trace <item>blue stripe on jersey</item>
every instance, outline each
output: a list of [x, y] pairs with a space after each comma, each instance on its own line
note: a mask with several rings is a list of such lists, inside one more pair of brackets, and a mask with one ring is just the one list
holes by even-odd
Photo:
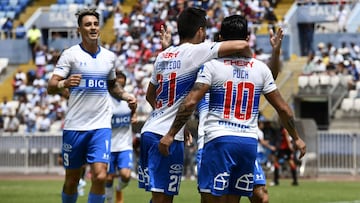
[[197, 106], [198, 111], [201, 112], [205, 110], [208, 110], [209, 106], [209, 101], [208, 94], [206, 94], [199, 102]]

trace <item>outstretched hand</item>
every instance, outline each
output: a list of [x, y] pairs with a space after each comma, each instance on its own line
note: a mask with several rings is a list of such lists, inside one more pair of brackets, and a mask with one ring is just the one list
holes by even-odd
[[295, 143], [296, 149], [300, 151], [299, 159], [300, 159], [305, 155], [306, 151], [306, 146], [305, 142], [301, 139], [300, 138], [296, 140]]
[[165, 27], [162, 25], [161, 24], [160, 39], [162, 46], [162, 48], [163, 50], [167, 48], [171, 45], [171, 32], [170, 28], [167, 28], [165, 31]]
[[280, 27], [276, 33], [275, 34], [271, 28], [269, 31], [270, 39], [270, 43], [272, 47], [274, 50], [278, 50], [280, 51], [282, 43], [282, 40], [284, 36], [283, 31], [282, 27], [281, 29]]

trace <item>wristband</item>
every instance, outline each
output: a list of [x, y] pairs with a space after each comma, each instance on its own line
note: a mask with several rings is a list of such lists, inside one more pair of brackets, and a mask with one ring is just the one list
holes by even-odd
[[65, 84], [65, 80], [62, 80], [58, 82], [57, 87], [60, 89], [64, 88]]

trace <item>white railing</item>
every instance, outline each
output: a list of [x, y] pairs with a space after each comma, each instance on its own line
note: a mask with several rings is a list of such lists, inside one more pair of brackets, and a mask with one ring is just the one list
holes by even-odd
[[[57, 162], [58, 155], [61, 151], [62, 136], [43, 135], [23, 136], [12, 135], [14, 136], [0, 136], [0, 173], [14, 172], [27, 174], [28, 173], [60, 173], [64, 170]], [[315, 176], [319, 174], [346, 174], [357, 175], [360, 171], [360, 150], [356, 150], [360, 147], [360, 134], [349, 132], [341, 132], [319, 131], [316, 136], [316, 143], [315, 145], [317, 149], [313, 152], [309, 152], [302, 161], [300, 172], [300, 176]]]

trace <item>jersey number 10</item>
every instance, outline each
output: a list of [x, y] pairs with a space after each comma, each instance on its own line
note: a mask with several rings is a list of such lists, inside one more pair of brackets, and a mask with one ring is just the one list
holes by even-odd
[[[233, 92], [233, 81], [227, 81], [224, 85], [225, 89], [224, 102], [224, 110], [223, 115], [225, 119], [229, 119], [231, 114], [231, 109], [235, 109], [234, 116], [236, 118], [240, 120], [247, 120], [251, 118], [252, 109], [253, 105], [254, 97], [254, 85], [253, 83], [245, 82], [241, 82], [237, 84], [237, 87], [236, 92]], [[236, 108], [231, 108], [233, 104]], [[244, 111], [246, 112], [242, 112], [242, 109], [246, 110]], [[247, 98], [245, 94], [247, 91]], [[233, 99], [235, 99], [235, 102], [233, 102]]]

